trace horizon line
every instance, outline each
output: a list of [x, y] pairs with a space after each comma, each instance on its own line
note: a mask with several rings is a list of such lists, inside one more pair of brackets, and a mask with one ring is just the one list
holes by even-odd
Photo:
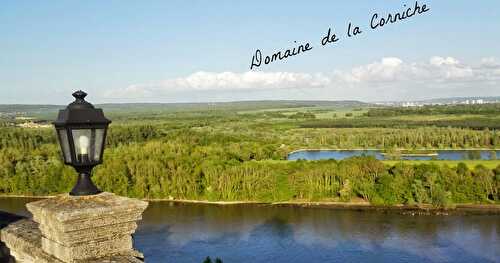
[[[253, 102], [357, 102], [369, 104], [383, 103], [406, 102], [421, 102], [435, 100], [441, 100], [464, 99], [481, 99], [496, 98], [500, 99], [500, 95], [496, 96], [462, 96], [429, 98], [425, 99], [389, 100], [367, 101], [354, 99], [332, 100], [321, 100], [309, 99], [305, 100], [293, 99], [277, 99], [247, 100], [214, 101], [194, 102], [138, 102], [114, 102], [92, 103], [93, 105], [128, 104], [205, 104], [228, 103]], [[0, 105], [5, 106], [27, 105], [36, 106], [64, 106], [64, 104], [51, 104], [19, 103], [0, 103]]]

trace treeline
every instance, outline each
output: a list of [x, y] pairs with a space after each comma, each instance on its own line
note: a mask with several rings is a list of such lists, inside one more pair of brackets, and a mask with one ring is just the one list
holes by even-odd
[[305, 128], [372, 128], [376, 127], [381, 128], [402, 128], [435, 127], [444, 127], [467, 128], [478, 130], [487, 129], [500, 129], [500, 122], [498, 118], [478, 117], [471, 118], [453, 119], [428, 120], [415, 118], [415, 120], [401, 119], [394, 119], [379, 116], [375, 117], [359, 117], [354, 120], [346, 118], [332, 119], [322, 119], [306, 121], [300, 124], [300, 127]]
[[[500, 166], [495, 169], [488, 169], [482, 166], [471, 168], [461, 164], [456, 167], [439, 166], [430, 164], [386, 166], [381, 162], [369, 157], [354, 158], [341, 161], [294, 162], [274, 161], [251, 161], [272, 154], [265, 151], [255, 152], [252, 145], [241, 145], [237, 143], [208, 143], [210, 138], [198, 138], [195, 143], [186, 143], [187, 136], [174, 138], [124, 144], [106, 149], [104, 164], [96, 168], [94, 178], [96, 184], [104, 190], [127, 196], [142, 198], [154, 198], [208, 200], [217, 201], [221, 200], [260, 201], [318, 200], [349, 201], [355, 198], [361, 198], [374, 204], [433, 204], [439, 206], [455, 203], [497, 203], [500, 199]], [[29, 151], [11, 148], [0, 149], [0, 194], [42, 195], [68, 192], [73, 185], [76, 177], [71, 167], [63, 165], [59, 155], [59, 151], [56, 144], [46, 144]]]
[[500, 197], [499, 193], [500, 185], [500, 166], [492, 171], [482, 166], [478, 166], [471, 170], [466, 165], [462, 163], [456, 167], [440, 166], [431, 164], [409, 165], [400, 164], [391, 167], [383, 165], [380, 161], [370, 158], [363, 158], [354, 158], [338, 162], [333, 161], [313, 162], [303, 162], [301, 169], [292, 174], [290, 181], [295, 197], [311, 200], [320, 200], [326, 197], [331, 197], [343, 201], [349, 201], [356, 197], [369, 201], [373, 204], [393, 205], [398, 204], [432, 204], [438, 206], [445, 206], [455, 203], [479, 203], [498, 202]]
[[289, 116], [288, 117], [288, 118], [293, 119], [314, 119], [316, 118], [315, 114], [314, 114], [310, 112], [297, 112]]
[[299, 145], [306, 145], [310, 148], [319, 147], [342, 148], [340, 149], [353, 148], [377, 148], [382, 149], [401, 148], [410, 149], [431, 148], [436, 149], [459, 148], [500, 148], [500, 132], [495, 130], [490, 130], [486, 129], [480, 131], [467, 129], [449, 128], [421, 127], [412, 129], [377, 128], [331, 129], [302, 129], [287, 133], [284, 137], [289, 143]]
[[[452, 128], [437, 128], [433, 127], [409, 129], [379, 128], [329, 129], [294, 129], [287, 126], [271, 126], [267, 124], [246, 124], [229, 122], [218, 127], [192, 123], [187, 127], [175, 124], [168, 124], [112, 125], [109, 130], [107, 140], [107, 148], [113, 148], [119, 146], [156, 140], [167, 141], [175, 141], [188, 145], [196, 145], [210, 149], [208, 155], [229, 155], [240, 161], [273, 159], [278, 160], [285, 160], [288, 152], [301, 148], [377, 148], [386, 150], [395, 148], [416, 149], [437, 149], [500, 148], [500, 132], [495, 130], [476, 130]], [[57, 141], [54, 129], [28, 129], [8, 127], [0, 129], [0, 149], [11, 148], [16, 150], [29, 152], [47, 144], [57, 146]]]
[[[165, 198], [207, 200], [277, 201], [300, 200], [323, 200], [348, 201], [359, 198], [378, 204], [424, 204], [445, 205], [452, 203], [487, 203], [499, 201], [500, 168], [470, 167], [463, 165], [452, 167], [429, 165], [408, 165], [386, 166], [382, 162], [368, 158], [356, 158], [342, 161], [298, 162], [283, 162], [290, 151], [299, 148], [379, 148], [383, 149], [400, 148], [500, 148], [500, 132], [491, 129], [477, 130], [454, 128], [422, 127], [412, 129], [386, 128], [303, 129], [296, 126], [296, 121], [288, 120], [281, 122], [236, 117], [232, 114], [201, 115], [189, 113], [184, 120], [178, 116], [153, 122], [133, 120], [128, 124], [116, 122], [110, 126], [104, 164], [95, 169], [95, 182], [104, 190], [139, 198]], [[72, 168], [62, 163], [54, 129], [27, 129], [11, 127], [0, 128], [0, 194], [43, 195], [68, 192], [74, 184], [76, 177]]]
[[[0, 128], [0, 149], [11, 147], [24, 150], [34, 150], [46, 144], [58, 144], [56, 134], [54, 129], [28, 129], [12, 127]], [[122, 144], [126, 144], [145, 141], [162, 137], [166, 134], [162, 132], [161, 126], [145, 125], [118, 125], [114, 126], [109, 130], [107, 138], [107, 146], [113, 147]]]
[[9, 148], [9, 147], [16, 148], [22, 150], [28, 150], [35, 149], [45, 144], [55, 144], [56, 142], [55, 131], [51, 129], [26, 129], [11, 127], [0, 127], [0, 149]]
[[500, 115], [500, 103], [494, 103], [490, 104], [459, 105], [429, 105], [422, 107], [395, 107], [373, 108], [369, 109], [366, 116], [373, 117], [388, 117], [406, 115], [427, 115], [450, 114], [464, 114], [487, 115]]

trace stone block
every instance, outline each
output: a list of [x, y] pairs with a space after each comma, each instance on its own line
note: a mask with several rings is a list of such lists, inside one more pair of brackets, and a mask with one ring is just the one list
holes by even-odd
[[64, 261], [46, 252], [42, 248], [42, 236], [37, 223], [31, 220], [26, 219], [10, 224], [1, 230], [1, 239], [9, 249], [11, 254], [15, 259], [17, 263], [65, 263], [69, 262], [78, 263], [143, 263], [143, 255], [139, 252], [135, 250], [131, 250], [96, 258], [76, 259], [69, 261]]
[[42, 225], [49, 225], [59, 229], [64, 232], [90, 228], [98, 226], [109, 225], [130, 221], [137, 221], [143, 218], [140, 216], [147, 206], [147, 202], [115, 195], [107, 192], [96, 195], [88, 196], [71, 196], [66, 194], [26, 204], [27, 209], [33, 214], [33, 220]]
[[44, 236], [48, 239], [67, 246], [81, 244], [79, 243], [91, 242], [95, 240], [100, 240], [115, 239], [121, 236], [126, 235], [130, 235], [134, 233], [137, 227], [137, 223], [133, 222], [125, 222], [125, 223], [92, 228], [92, 232], [87, 229], [77, 230], [69, 232], [64, 232], [60, 230], [52, 228], [46, 225], [39, 225], [39, 227]]
[[[95, 262], [91, 260], [109, 257], [120, 258], [126, 260], [130, 259], [127, 255], [138, 255], [133, 247], [131, 234], [135, 232], [137, 225], [136, 221], [141, 220], [143, 211], [147, 208], [147, 202], [119, 196], [109, 193], [103, 193], [92, 196], [71, 196], [66, 194], [30, 203], [26, 205], [28, 209], [33, 215], [33, 221], [24, 222], [11, 226], [7, 229], [5, 238], [15, 247], [19, 247], [18, 242], [26, 244], [20, 247], [26, 248], [30, 246], [38, 248], [36, 257], [25, 248], [21, 254], [20, 249], [14, 249], [13, 253], [27, 262]], [[49, 256], [58, 260], [50, 261], [43, 261], [40, 255]], [[32, 228], [29, 232], [18, 228], [23, 224]], [[31, 232], [35, 233], [36, 238], [28, 238]], [[12, 249], [6, 241], [7, 246]], [[134, 261], [122, 261], [126, 262], [136, 262]]]
[[65, 262], [73, 262], [77, 260], [102, 257], [108, 255], [114, 255], [131, 250], [132, 250], [132, 239], [130, 235], [122, 236], [105, 240], [99, 240], [70, 245], [70, 246], [63, 245], [57, 242], [48, 239], [44, 237], [41, 238], [41, 244], [43, 251], [54, 256], [59, 259], [63, 260]]
[[15, 258], [16, 262], [29, 263], [64, 263], [64, 262], [48, 254], [44, 253], [41, 247], [41, 234], [38, 228], [38, 224], [28, 219], [24, 219], [11, 224], [1, 230], [1, 238], [8, 248], [9, 248], [11, 256]]

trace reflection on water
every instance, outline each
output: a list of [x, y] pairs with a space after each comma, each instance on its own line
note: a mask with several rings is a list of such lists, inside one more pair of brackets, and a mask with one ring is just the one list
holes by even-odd
[[494, 262], [499, 259], [500, 239], [500, 218], [496, 216], [408, 216], [375, 212], [289, 207], [276, 207], [251, 205], [233, 206], [221, 206], [190, 204], [152, 203], [144, 215], [144, 220], [136, 236], [137, 245], [154, 262], [161, 262], [162, 256], [175, 256], [177, 262], [197, 262], [209, 255], [220, 257], [226, 262], [383, 262], [389, 261], [398, 262]]
[[[135, 235], [135, 246], [144, 253], [148, 262], [202, 262], [208, 255], [212, 258], [220, 257], [225, 263], [234, 262], [500, 262], [500, 218], [494, 215], [454, 216], [410, 216], [377, 212], [341, 210], [317, 208], [279, 207], [258, 205], [221, 206], [197, 204], [176, 204], [168, 202], [151, 202]], [[5, 210], [3, 198], [0, 202], [0, 210]], [[9, 207], [13, 209], [11, 200]], [[24, 204], [19, 202], [19, 208]]]
[[297, 160], [301, 159], [308, 160], [326, 160], [331, 159], [340, 160], [356, 156], [372, 156], [379, 160], [435, 160], [495, 160], [500, 157], [500, 151], [482, 150], [444, 150], [434, 151], [438, 155], [428, 156], [423, 155], [415, 156], [410, 155], [408, 156], [395, 154], [391, 155], [384, 155], [380, 150], [305, 150], [303, 151], [299, 151], [293, 152], [288, 155], [288, 160]]

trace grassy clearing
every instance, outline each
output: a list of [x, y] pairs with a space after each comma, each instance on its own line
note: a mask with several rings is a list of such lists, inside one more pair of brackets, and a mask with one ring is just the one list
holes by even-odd
[[238, 111], [238, 114], [257, 114], [269, 112], [280, 112], [285, 116], [289, 116], [293, 115], [297, 113], [313, 113], [317, 119], [324, 119], [345, 118], [347, 113], [353, 114], [347, 118], [360, 117], [364, 115], [364, 114], [368, 112], [368, 108], [364, 107], [345, 107], [323, 106], [314, 106], [312, 107], [305, 107], [285, 108], [263, 109], [256, 110], [252, 110]]

